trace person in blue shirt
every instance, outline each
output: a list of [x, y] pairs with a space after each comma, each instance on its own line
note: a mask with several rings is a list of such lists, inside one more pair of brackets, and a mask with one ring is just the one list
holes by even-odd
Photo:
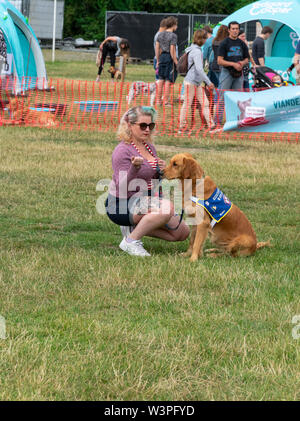
[[209, 25], [205, 25], [203, 29], [206, 31], [207, 35], [207, 40], [202, 48], [203, 54], [203, 61], [204, 69], [207, 65], [208, 67], [208, 71], [207, 75], [214, 85], [216, 86], [218, 85], [218, 81], [215, 76], [211, 69], [211, 64], [213, 60], [214, 53], [213, 52], [212, 44], [214, 39], [213, 34], [213, 30]]
[[203, 60], [204, 68], [207, 63], [208, 65], [210, 55], [212, 51], [213, 32], [212, 28], [210, 26], [206, 25], [203, 29], [206, 31], [207, 35], [207, 39], [205, 43], [202, 48], [203, 54]]

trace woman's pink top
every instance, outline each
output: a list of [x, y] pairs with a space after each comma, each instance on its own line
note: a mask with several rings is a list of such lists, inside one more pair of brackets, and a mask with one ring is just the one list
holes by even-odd
[[[142, 156], [136, 147], [131, 144], [126, 143], [122, 140], [115, 148], [112, 155], [112, 162], [113, 174], [112, 181], [109, 188], [109, 194], [121, 198], [129, 198], [137, 192], [143, 193], [148, 191], [148, 187], [152, 185], [150, 180], [159, 178], [156, 168], [156, 164], [154, 167], [154, 162], [149, 162], [145, 158], [140, 168], [138, 170], [131, 162], [131, 158], [134, 156]], [[154, 160], [158, 158], [156, 150], [152, 144], [148, 144], [148, 145]], [[142, 183], [138, 180], [145, 180]]]

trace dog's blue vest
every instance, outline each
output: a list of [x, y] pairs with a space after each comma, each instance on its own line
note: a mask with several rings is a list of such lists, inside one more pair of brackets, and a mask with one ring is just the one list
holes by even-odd
[[192, 196], [190, 199], [198, 205], [204, 208], [212, 218], [211, 227], [213, 228], [216, 223], [220, 222], [223, 217], [231, 210], [232, 206], [231, 202], [220, 189], [216, 188], [212, 195], [206, 200], [202, 200]]

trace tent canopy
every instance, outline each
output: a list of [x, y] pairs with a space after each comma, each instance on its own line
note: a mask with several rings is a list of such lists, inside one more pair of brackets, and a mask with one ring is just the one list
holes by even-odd
[[0, 27], [4, 35], [8, 56], [11, 60], [9, 72], [16, 78], [16, 90], [25, 89], [29, 87], [28, 83], [24, 82], [24, 78], [31, 78], [30, 85], [35, 85], [37, 80], [39, 84], [43, 84], [42, 80], [46, 80], [46, 72], [44, 60], [38, 41], [32, 29], [22, 14], [7, 0], [0, 0]]
[[287, 2], [267, 1], [258, 1], [250, 4], [240, 9], [229, 16], [224, 20], [221, 23], [225, 25], [232, 21], [236, 21], [240, 23], [243, 23], [254, 20], [263, 21], [263, 26], [267, 25], [266, 21], [274, 21], [287, 26], [288, 26], [295, 31], [299, 38], [300, 35], [300, 0], [292, 0]]
[[286, 70], [289, 65], [294, 54], [297, 43], [300, 36], [300, 0], [282, 1], [266, 1], [262, 0], [250, 4], [238, 10], [219, 23], [227, 25], [232, 21], [236, 21], [241, 24], [252, 21], [259, 21], [262, 26], [269, 26], [273, 29], [273, 33], [265, 43], [266, 59], [266, 64], [271, 67], [277, 70], [283, 77], [288, 79], [288, 75], [286, 74]]

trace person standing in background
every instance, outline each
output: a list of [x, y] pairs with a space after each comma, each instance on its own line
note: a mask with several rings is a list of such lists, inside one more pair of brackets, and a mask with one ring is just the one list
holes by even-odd
[[166, 30], [162, 32], [158, 35], [155, 48], [158, 71], [157, 98], [158, 104], [162, 105], [161, 97], [162, 95], [163, 89], [165, 86], [164, 99], [164, 105], [169, 105], [169, 101], [170, 89], [171, 84], [175, 83], [177, 76], [177, 59], [176, 50], [177, 40], [177, 36], [174, 32], [177, 30], [178, 22], [177, 18], [171, 16], [171, 17], [166, 18], [165, 22], [166, 26]]
[[232, 90], [241, 91], [243, 88], [243, 82], [244, 78], [243, 73], [243, 67], [249, 63], [249, 52], [248, 48], [244, 42], [238, 38], [240, 27], [239, 23], [235, 21], [228, 23], [228, 28], [229, 36], [220, 43], [218, 50], [218, 56], [217, 60], [218, 64], [221, 68], [219, 80], [219, 97], [216, 109], [216, 122], [218, 127], [222, 124], [224, 109], [224, 90]]
[[160, 25], [159, 29], [156, 33], [154, 37], [154, 55], [153, 66], [155, 70], [155, 79], [157, 80], [159, 79], [158, 74], [157, 60], [155, 55], [156, 53], [155, 51], [156, 43], [158, 36], [160, 33], [166, 30], [166, 22], [165, 24], [166, 19], [162, 19], [160, 23]]
[[212, 51], [214, 56], [212, 61], [210, 65], [210, 68], [212, 76], [211, 80], [216, 82], [213, 82], [216, 87], [218, 87], [219, 83], [220, 68], [217, 61], [218, 55], [218, 49], [221, 42], [222, 41], [229, 36], [228, 27], [225, 25], [221, 25], [218, 30], [216, 35], [212, 42]]
[[[215, 87], [218, 88], [219, 86], [219, 80], [221, 68], [218, 64], [218, 52], [219, 46], [222, 41], [227, 38], [229, 34], [227, 25], [221, 25], [218, 29], [217, 33], [212, 43], [213, 55], [214, 55], [212, 63], [210, 65], [212, 77], [211, 81], [215, 80]], [[222, 122], [222, 112], [221, 108], [223, 105], [221, 102], [222, 92], [221, 95], [218, 89], [216, 89], [216, 94], [214, 100], [216, 112], [215, 122], [217, 127], [220, 127]]]
[[214, 39], [213, 34], [213, 28], [208, 25], [207, 25], [202, 28], [206, 31], [207, 35], [207, 39], [205, 43], [202, 48], [203, 54], [203, 66], [205, 70], [208, 66], [208, 70], [207, 75], [212, 82], [215, 86], [218, 81], [214, 78], [214, 75], [211, 69], [211, 65], [213, 54], [212, 44]]
[[254, 41], [252, 47], [252, 56], [254, 61], [256, 65], [261, 66], [265, 66], [265, 41], [270, 37], [273, 32], [272, 28], [268, 26], [264, 26], [266, 27], [263, 27], [260, 34]]
[[207, 35], [207, 39], [205, 43], [202, 48], [203, 54], [203, 67], [205, 68], [208, 64], [210, 55], [212, 51], [213, 34], [213, 29], [208, 25], [207, 25], [203, 27], [203, 30], [206, 31]]
[[219, 83], [219, 88], [225, 90], [231, 89], [234, 90], [242, 90], [243, 86], [243, 74], [242, 70], [244, 66], [248, 64], [250, 56], [248, 48], [245, 43], [238, 38], [240, 27], [239, 23], [234, 21], [235, 22], [230, 22], [228, 26], [229, 36], [221, 42], [218, 51], [218, 64], [221, 68]]
[[205, 44], [207, 37], [206, 30], [202, 29], [200, 30], [196, 30], [193, 36], [193, 44], [184, 51], [188, 54], [188, 71], [184, 79], [184, 102], [180, 114], [180, 125], [178, 133], [180, 134], [188, 130], [186, 123], [188, 110], [189, 110], [194, 100], [195, 95], [199, 102], [206, 122], [206, 126], [211, 129], [215, 129], [213, 119], [210, 112], [209, 101], [206, 95], [204, 88], [200, 85], [204, 82], [212, 92], [215, 87], [204, 71], [203, 66], [203, 56], [201, 47]]
[[[250, 87], [249, 82], [249, 75], [250, 67], [248, 62], [243, 68], [243, 74], [244, 78], [243, 83], [243, 89], [245, 90], [249, 90]], [[244, 29], [240, 29], [239, 34], [239, 39], [241, 39], [246, 45], [249, 48], [248, 42], [246, 38], [246, 35]], [[255, 70], [256, 65], [249, 51], [250, 60], [253, 67]]]
[[296, 84], [299, 85], [300, 85], [300, 40], [299, 38], [296, 48], [295, 53], [293, 58], [293, 62], [292, 64], [287, 71], [288, 71], [288, 75], [291, 72], [294, 67], [296, 67]]

